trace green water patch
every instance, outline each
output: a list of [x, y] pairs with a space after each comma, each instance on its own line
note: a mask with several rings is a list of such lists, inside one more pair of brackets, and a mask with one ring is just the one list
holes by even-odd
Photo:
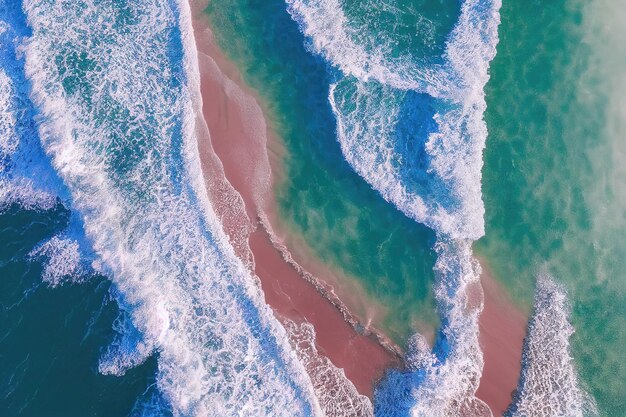
[[321, 58], [313, 55], [306, 48], [307, 42], [287, 12], [284, 0], [227, 0], [210, 2], [206, 12], [219, 45], [238, 66], [247, 84], [260, 93], [267, 118], [282, 140], [286, 149], [284, 181], [277, 186], [276, 191], [281, 216], [288, 229], [303, 237], [319, 259], [358, 281], [368, 295], [389, 309], [381, 327], [397, 342], [404, 343], [407, 336], [415, 331], [418, 321], [436, 327], [437, 320], [432, 291], [434, 254], [431, 248], [434, 241], [433, 232], [407, 218], [385, 201], [360, 177], [354, 173], [343, 157], [336, 136], [336, 122], [328, 101], [329, 85], [334, 79], [333, 72]]
[[607, 128], [612, 114], [609, 108], [611, 91], [606, 82], [608, 73], [598, 49], [606, 39], [594, 35], [590, 12], [593, 1], [569, 0], [555, 2], [523, 1], [502, 2], [499, 51], [491, 66], [491, 78], [486, 89], [488, 107], [485, 117], [489, 130], [483, 175], [483, 190], [486, 209], [486, 235], [477, 245], [477, 252], [487, 259], [494, 273], [507, 287], [517, 302], [528, 307], [532, 304], [532, 295], [537, 274], [545, 270], [567, 286], [573, 311], [572, 319], [576, 332], [571, 339], [572, 349], [583, 384], [595, 397], [603, 413], [610, 416], [626, 416], [626, 354], [623, 347], [626, 343], [626, 258], [621, 253], [626, 237], [625, 206], [620, 206], [619, 193], [614, 182], [608, 181], [616, 167], [611, 150], [624, 133]]
[[459, 13], [459, 2], [447, 0], [375, 0], [371, 1], [355, 0], [345, 0], [341, 2], [348, 23], [355, 32], [364, 35], [359, 39], [355, 39], [356, 43], [367, 46], [370, 51], [387, 51], [389, 59], [409, 59], [414, 62], [430, 61], [430, 58], [441, 56], [444, 52], [447, 36], [456, 23]]
[[79, 284], [66, 284], [52, 289], [40, 280], [43, 266], [40, 261], [29, 260], [28, 254], [37, 243], [63, 229], [67, 225], [68, 213], [59, 205], [56, 209], [44, 212], [26, 211], [14, 206], [0, 214], [0, 340], [0, 408], [3, 416], [98, 417], [129, 416], [139, 398], [151, 390], [155, 383], [156, 361], [153, 357], [142, 365], [129, 371], [122, 377], [100, 375], [98, 371], [98, 363], [101, 352], [113, 339], [113, 323], [119, 313], [116, 303], [110, 300], [108, 281], [101, 277]]

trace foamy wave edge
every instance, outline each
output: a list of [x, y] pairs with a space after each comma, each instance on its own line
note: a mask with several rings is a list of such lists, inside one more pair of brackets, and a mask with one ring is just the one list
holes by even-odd
[[504, 415], [508, 417], [523, 417], [527, 416], [546, 417], [590, 417], [599, 415], [594, 399], [581, 386], [570, 351], [569, 339], [574, 332], [574, 327], [569, 321], [570, 309], [565, 288], [553, 280], [549, 275], [542, 273], [538, 277], [535, 295], [534, 310], [529, 322], [527, 335], [524, 344], [522, 358], [522, 369], [518, 387], [511, 405]]
[[[459, 19], [448, 40], [442, 63], [420, 69], [409, 62], [388, 60], [384, 50], [366, 51], [354, 42], [339, 2], [335, 0], [287, 0], [289, 12], [311, 44], [313, 51], [323, 56], [344, 74], [344, 79], [330, 87], [329, 100], [337, 120], [338, 139], [345, 158], [355, 171], [385, 198], [409, 217], [432, 228], [437, 234], [437, 253], [435, 294], [443, 324], [434, 350], [430, 354], [425, 343], [415, 339], [406, 357], [413, 360], [407, 371], [392, 371], [377, 389], [375, 410], [378, 415], [409, 414], [419, 416], [491, 415], [489, 408], [474, 396], [482, 374], [483, 360], [478, 340], [478, 318], [483, 307], [480, 286], [480, 268], [471, 251], [472, 242], [484, 235], [484, 208], [481, 195], [482, 154], [487, 134], [483, 114], [486, 107], [483, 90], [488, 78], [488, 70], [498, 39], [500, 1], [467, 0], [462, 4]], [[443, 104], [434, 117], [437, 128], [423, 145], [429, 160], [425, 171], [428, 191], [434, 190], [439, 200], [429, 201], [430, 192], [421, 194], [410, 189], [401, 169], [404, 157], [394, 149], [393, 127], [401, 111], [397, 96], [408, 90], [427, 95]], [[342, 96], [338, 84], [352, 83], [349, 97]]]
[[[31, 24], [35, 29], [35, 34], [26, 46], [27, 73], [33, 84], [33, 98], [46, 118], [41, 122], [40, 130], [46, 150], [54, 160], [55, 166], [69, 184], [75, 197], [75, 206], [85, 219], [85, 227], [101, 260], [100, 269], [107, 273], [123, 296], [121, 301], [131, 313], [133, 324], [142, 334], [146, 341], [146, 352], [159, 351], [159, 386], [172, 406], [176, 415], [226, 415], [232, 413], [255, 415], [271, 412], [276, 415], [292, 415], [301, 411], [318, 415], [320, 411], [308, 377], [288, 343], [285, 331], [276, 321], [268, 307], [264, 304], [262, 295], [244, 267], [236, 258], [213, 212], [202, 180], [196, 143], [193, 136], [196, 113], [188, 100], [183, 106], [183, 150], [185, 170], [200, 206], [204, 221], [209, 228], [217, 251], [225, 255], [216, 270], [210, 272], [218, 277], [223, 273], [230, 276], [243, 305], [250, 305], [253, 320], [257, 320], [265, 342], [265, 349], [276, 349], [277, 361], [282, 363], [278, 368], [271, 369], [271, 361], [258, 365], [264, 367], [264, 374], [256, 374], [262, 380], [281, 381], [266, 398], [250, 398], [255, 392], [252, 388], [240, 397], [239, 392], [249, 383], [241, 384], [241, 380], [222, 380], [224, 386], [218, 391], [204, 392], [202, 386], [212, 381], [203, 359], [188, 343], [207, 335], [197, 335], [196, 321], [186, 322], [184, 316], [177, 316], [176, 309], [186, 310], [193, 307], [184, 300], [195, 295], [180, 293], [185, 290], [200, 290], [199, 297], [212, 287], [207, 283], [195, 282], [199, 287], [180, 288], [184, 283], [170, 283], [165, 286], [151, 270], [127, 258], [123, 242], [115, 242], [115, 236], [103, 236], [100, 229], [108, 222], [115, 225], [118, 214], [125, 205], [104, 176], [84, 175], [94, 168], [77, 159], [75, 155], [87, 155], [81, 144], [73, 141], [69, 134], [72, 129], [72, 112], [80, 112], [57, 90], [46, 85], [46, 66], [37, 51], [46, 51], [36, 33], [41, 13], [35, 1], [27, 1], [24, 7]], [[188, 3], [179, 1], [177, 10], [184, 52], [184, 65], [188, 82], [193, 86], [191, 94], [197, 94], [198, 72]], [[254, 352], [235, 352], [236, 360], [244, 361], [244, 370], [256, 360]], [[106, 196], [108, 200], [107, 208], [100, 207], [96, 202]], [[212, 253], [193, 253], [201, 259], [212, 256]], [[140, 283], [133, 279], [133, 272], [141, 272]], [[239, 340], [236, 344], [247, 343], [254, 347], [256, 342]], [[113, 373], [124, 372], [114, 367], [107, 372]], [[292, 382], [280, 380], [285, 373]], [[195, 258], [185, 259], [188, 264], [194, 264]], [[210, 309], [211, 306], [199, 305], [198, 309]], [[210, 401], [221, 396], [223, 402]], [[136, 251], [150, 248], [137, 246]], [[65, 114], [61, 114], [62, 109], [71, 109]], [[223, 323], [227, 328], [235, 323]], [[93, 126], [79, 126], [84, 130]], [[220, 336], [234, 338], [227, 333]], [[173, 297], [183, 296], [179, 301]], [[152, 257], [152, 262], [160, 262]]]

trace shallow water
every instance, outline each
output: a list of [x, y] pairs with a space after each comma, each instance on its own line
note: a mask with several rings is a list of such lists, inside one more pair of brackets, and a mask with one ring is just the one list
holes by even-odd
[[247, 82], [261, 93], [268, 118], [283, 141], [287, 151], [284, 180], [276, 189], [281, 215], [289, 229], [304, 236], [306, 241], [321, 259], [358, 280], [369, 294], [378, 298], [390, 311], [381, 323], [395, 340], [401, 342], [414, 331], [417, 323], [436, 324], [431, 290], [434, 255], [431, 248], [435, 235], [426, 228], [410, 220], [385, 202], [344, 160], [336, 137], [334, 117], [328, 99], [328, 89], [332, 79], [323, 60], [307, 52], [302, 34], [285, 9], [283, 1], [233, 1], [210, 3], [207, 12], [220, 45], [237, 64]]

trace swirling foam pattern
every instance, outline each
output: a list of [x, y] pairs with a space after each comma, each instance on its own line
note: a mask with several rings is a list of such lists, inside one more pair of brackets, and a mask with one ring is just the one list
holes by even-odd
[[392, 372], [378, 390], [376, 412], [381, 415], [451, 416], [462, 415], [491, 415], [488, 407], [474, 397], [484, 364], [478, 341], [478, 317], [482, 307], [482, 299], [472, 300], [471, 295], [479, 284], [480, 269], [471, 252], [472, 241], [484, 235], [484, 210], [481, 194], [482, 153], [487, 135], [483, 114], [486, 107], [483, 90], [488, 78], [488, 66], [495, 53], [500, 0], [467, 0], [462, 4], [457, 22], [448, 37], [443, 55], [438, 59], [420, 59], [403, 50], [399, 52], [384, 46], [375, 48], [365, 39], [378, 35], [350, 26], [339, 2], [334, 0], [288, 0], [289, 10], [309, 39], [312, 49], [340, 70], [339, 80], [330, 88], [329, 99], [337, 120], [337, 135], [345, 158], [362, 177], [387, 200], [408, 216], [436, 230], [438, 260], [435, 268], [438, 281], [435, 291], [443, 324], [433, 353], [417, 352], [409, 356], [421, 358], [408, 372]]
[[100, 370], [113, 374], [121, 374], [153, 352], [158, 352], [158, 386], [175, 415], [195, 416], [212, 415], [317, 415], [320, 410], [308, 377], [290, 349], [283, 329], [278, 325], [251, 276], [234, 254], [205, 195], [194, 135], [195, 117], [192, 94], [198, 90], [198, 71], [187, 3], [171, 1], [57, 1], [25, 0], [23, 7], [33, 34], [24, 43], [26, 74], [32, 86], [32, 97], [40, 112], [39, 135], [46, 153], [70, 191], [72, 208], [78, 212], [96, 256], [95, 267], [110, 277], [116, 288], [119, 301], [131, 321], [118, 327], [127, 334], [102, 359]]
[[[488, 79], [488, 64], [495, 54], [500, 2], [469, 0], [463, 3], [457, 23], [449, 36], [441, 62], [423, 66], [409, 55], [400, 53], [398, 57], [383, 48], [369, 50], [358, 41], [365, 36], [377, 36], [364, 31], [356, 32], [348, 27], [340, 5], [332, 0], [306, 1], [288, 0], [289, 10], [311, 41], [314, 49], [345, 74], [331, 89], [329, 97], [338, 122], [338, 136], [345, 158], [364, 179], [408, 216], [449, 237], [477, 239], [484, 234], [484, 209], [480, 192], [482, 157], [487, 131], [482, 117], [485, 107], [483, 88]], [[424, 122], [417, 132], [413, 132], [406, 119]]]

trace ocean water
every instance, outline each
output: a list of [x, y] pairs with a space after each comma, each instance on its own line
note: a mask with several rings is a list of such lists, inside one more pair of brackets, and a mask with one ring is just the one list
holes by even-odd
[[[478, 341], [478, 319], [482, 306], [474, 300], [480, 272], [476, 254], [484, 260], [520, 306], [531, 313], [518, 389], [509, 416], [624, 416], [626, 283], [623, 277], [626, 222], [623, 71], [626, 55], [620, 48], [623, 10], [610, 0], [566, 0], [551, 3], [486, 0], [408, 0], [388, 1], [308, 0], [211, 0], [205, 12], [219, 43], [261, 98], [265, 114], [285, 146], [284, 176], [276, 191], [283, 227], [305, 240], [318, 258], [345, 273], [388, 310], [375, 324], [406, 348], [406, 368], [389, 372], [377, 387], [373, 407], [377, 416], [490, 416], [486, 406], [474, 396], [484, 363]], [[12, 416], [130, 416], [322, 415], [318, 394], [251, 276], [229, 244], [204, 189], [195, 139], [199, 74], [186, 0], [23, 1], [0, 2], [0, 409]], [[426, 328], [437, 329], [433, 347], [417, 332]]]
[[[342, 155], [335, 131], [335, 118], [328, 99], [329, 87], [335, 77], [328, 72], [328, 64], [318, 56], [309, 53], [304, 36], [287, 11], [283, 1], [232, 0], [223, 2], [210, 1], [207, 13], [219, 44], [237, 64], [247, 83], [260, 92], [268, 119], [282, 139], [287, 152], [284, 164], [285, 182], [278, 185], [276, 192], [285, 227], [304, 237], [319, 258], [357, 280], [369, 294], [375, 295], [390, 311], [381, 323], [392, 338], [402, 344], [413, 331], [417, 323], [429, 327], [437, 324], [432, 291], [434, 256], [432, 247], [435, 237], [432, 231], [409, 219], [383, 199], [351, 168]], [[442, 4], [433, 4], [431, 14], [436, 14]], [[415, 2], [407, 2], [406, 10], [412, 10]], [[442, 34], [450, 28], [439, 28]], [[456, 6], [450, 13], [459, 13]], [[413, 17], [412, 25], [420, 19]]]
[[100, 350], [114, 338], [113, 324], [120, 311], [108, 295], [110, 284], [102, 277], [93, 277], [90, 282], [79, 286], [70, 285], [51, 287], [42, 282], [43, 262], [30, 259], [29, 252], [41, 241], [62, 230], [68, 221], [68, 212], [60, 205], [47, 211], [25, 210], [18, 206], [5, 209], [0, 217], [0, 239], [3, 243], [0, 259], [0, 303], [2, 309], [0, 350], [2, 354], [0, 362], [0, 384], [2, 388], [0, 406], [4, 415], [96, 416], [129, 415], [141, 398], [147, 398], [157, 393], [154, 388], [156, 367], [155, 360], [150, 360], [121, 378], [100, 375], [97, 371]]
[[571, 318], [575, 331], [571, 338], [572, 352], [582, 380], [607, 416], [625, 415], [626, 369], [622, 346], [626, 343], [625, 254], [624, 155], [623, 66], [626, 62], [619, 40], [624, 32], [620, 21], [622, 2], [584, 1], [565, 1], [550, 4], [503, 2], [498, 53], [491, 66], [492, 77], [486, 89], [488, 109], [485, 116], [489, 131], [483, 175], [483, 187], [486, 210], [486, 234], [477, 247], [478, 254], [487, 258], [497, 277], [503, 281], [520, 304], [530, 306], [537, 273], [549, 273], [566, 287], [572, 310]]
[[[459, 3], [411, 2], [353, 3], [349, 2], [290, 2], [304, 38], [300, 38], [278, 4], [249, 2], [211, 3], [207, 11], [221, 46], [240, 67], [247, 82], [261, 93], [268, 114], [287, 148], [286, 180], [279, 188], [279, 203], [294, 232], [302, 234], [319, 257], [357, 278], [374, 297], [394, 306], [383, 325], [401, 342], [415, 330], [406, 314], [429, 314], [420, 294], [405, 305], [406, 293], [386, 292], [386, 286], [418, 281], [433, 286], [433, 276], [421, 272], [435, 264], [413, 262], [415, 247], [432, 247], [435, 237], [419, 236], [413, 228], [402, 234], [385, 221], [395, 208], [411, 216], [389, 187], [394, 167], [411, 192], [429, 191], [429, 178], [414, 173], [424, 169], [423, 137], [435, 130], [432, 115], [443, 110], [432, 94], [415, 92], [395, 76], [402, 71], [413, 77], [416, 85], [424, 82], [406, 62], [437, 66], [447, 38], [460, 14]], [[617, 47], [619, 18], [612, 17], [609, 3], [567, 1], [545, 7], [535, 4], [503, 2], [497, 54], [489, 70], [491, 78], [486, 87], [485, 122], [489, 132], [482, 175], [486, 232], [476, 249], [523, 310], [532, 311], [538, 276], [545, 273], [565, 286], [565, 301], [550, 315], [568, 321], [570, 306], [575, 329], [570, 342], [568, 330], [556, 335], [561, 347], [554, 357], [573, 366], [565, 368], [577, 391], [579, 383], [593, 395], [601, 414], [622, 415], [623, 378], [619, 347], [624, 318], [619, 261], [624, 246], [619, 227], [623, 220], [623, 177], [619, 94], [607, 88], [607, 81], [618, 76], [624, 57], [612, 53]], [[327, 155], [337, 155], [338, 144], [350, 166], [394, 205], [357, 201], [354, 190], [363, 182], [342, 180], [346, 174], [336, 173], [343, 160], [325, 164]], [[384, 254], [368, 243], [379, 237], [407, 251]], [[582, 408], [589, 396], [562, 395], [563, 402], [580, 403], [570, 413], [594, 413]], [[339, 132], [332, 132], [323, 90], [332, 86], [330, 100]], [[385, 30], [402, 32], [407, 26], [419, 28], [411, 36], [389, 39]], [[429, 22], [430, 38], [416, 21]], [[375, 180], [367, 179], [371, 166], [378, 169]], [[409, 266], [399, 274], [393, 273], [399, 263]], [[550, 295], [538, 288], [537, 302]], [[329, 172], [337, 176], [330, 186], [326, 185]], [[354, 218], [370, 220], [354, 228]], [[342, 209], [353, 200], [356, 210]], [[380, 166], [390, 162], [392, 169], [386, 172]], [[407, 9], [415, 22], [405, 22]], [[382, 284], [377, 271], [387, 271]], [[367, 82], [359, 85], [358, 78], [367, 77]], [[326, 136], [339, 136], [336, 144]], [[375, 103], [383, 103], [381, 115]], [[392, 222], [407, 224], [394, 216]], [[366, 56], [368, 47], [377, 53]], [[592, 227], [598, 235], [592, 241]]]
[[[17, 235], [40, 223], [25, 217], [25, 225], [19, 225], [20, 206], [46, 218], [56, 199], [71, 210], [64, 228], [29, 252], [19, 247], [16, 263], [41, 259], [39, 287], [78, 286], [75, 292], [99, 287], [89, 305], [105, 311], [111, 327], [105, 338], [84, 337], [84, 343], [109, 342], [88, 351], [90, 360], [79, 361], [81, 372], [105, 388], [91, 394], [96, 398], [122, 389], [126, 392], [104, 409], [105, 398], [94, 404], [65, 405], [74, 416], [84, 411], [144, 415], [227, 415], [245, 411], [249, 415], [319, 415], [319, 404], [309, 378], [289, 346], [285, 330], [278, 324], [250, 275], [229, 244], [205, 193], [194, 134], [199, 74], [191, 29], [189, 5], [185, 2], [63, 2], [27, 1], [2, 7], [3, 63], [2, 184], [6, 221], [19, 226], [6, 231]], [[42, 377], [19, 384], [29, 360], [7, 364], [4, 400], [17, 416], [28, 406]], [[30, 273], [3, 276], [7, 286], [16, 288], [6, 296], [16, 298], [21, 284], [30, 289], [37, 266]], [[153, 387], [154, 394], [135, 395], [133, 409], [127, 406], [130, 384], [140, 394], [142, 385]], [[53, 373], [56, 357], [54, 349], [43, 363], [44, 377]], [[109, 297], [120, 312], [112, 321], [101, 300]], [[60, 310], [58, 319], [71, 325], [73, 316]], [[3, 334], [3, 343], [16, 342], [9, 327]], [[82, 332], [93, 316], [88, 316], [73, 332]], [[70, 375], [66, 374], [50, 385], [54, 388]], [[101, 284], [96, 276], [105, 275], [109, 284]], [[118, 376], [121, 380], [108, 387], [107, 382]], [[18, 325], [20, 320], [5, 322], [7, 327]]]
[[[360, 242], [369, 242], [380, 224], [385, 239], [407, 247], [401, 239], [407, 236], [435, 252], [434, 284], [410, 269], [398, 277], [402, 282], [421, 282], [433, 289], [442, 326], [432, 355], [418, 335], [410, 353], [416, 360], [406, 372], [392, 373], [381, 385], [374, 403], [377, 415], [403, 415], [410, 412], [420, 415], [486, 414], [486, 406], [474, 397], [482, 366], [482, 355], [478, 346], [478, 317], [480, 305], [468, 306], [465, 301], [479, 278], [479, 268], [471, 253], [471, 241], [483, 235], [482, 202], [480, 198], [481, 153], [486, 134], [482, 117], [484, 106], [481, 90], [487, 79], [486, 68], [495, 51], [499, 2], [466, 2], [459, 8], [449, 4], [442, 8], [440, 30], [450, 32], [444, 45], [425, 44], [421, 52], [425, 59], [417, 59], [409, 43], [397, 45], [401, 50], [366, 43], [376, 34], [353, 28], [340, 2], [325, 1], [288, 2], [289, 17], [276, 5], [250, 2], [226, 4], [211, 2], [207, 10], [220, 44], [238, 64], [249, 84], [268, 95], [266, 109], [289, 151], [286, 179], [279, 187], [279, 199], [284, 217], [291, 220], [297, 232], [302, 233], [326, 261], [329, 247], [339, 267], [379, 262], [384, 275], [385, 266], [403, 263], [396, 252], [382, 258], [377, 247], [365, 246], [370, 252], [359, 250]], [[434, 234], [392, 234], [383, 219], [400, 213], [434, 230]], [[379, 289], [370, 273], [359, 276], [364, 286], [388, 303], [394, 321], [402, 318], [401, 305]], [[365, 205], [352, 203], [355, 188], [367, 195], [372, 187], [378, 194], [372, 215]], [[410, 310], [417, 313], [421, 294], [413, 294]], [[346, 202], [354, 207], [347, 222], [340, 221], [344, 215]], [[353, 229], [354, 217], [367, 217], [358, 229]], [[336, 173], [340, 175], [328, 186], [323, 178]], [[404, 338], [417, 328], [406, 322]], [[361, 234], [359, 239], [345, 241], [352, 231]], [[321, 165], [330, 154], [335, 167]], [[326, 206], [327, 201], [345, 201], [340, 205]], [[343, 171], [354, 180], [345, 183]], [[422, 152], [422, 157], [412, 159], [412, 153]], [[367, 10], [386, 6], [369, 4]], [[385, 276], [387, 283], [397, 278]], [[416, 133], [412, 127], [422, 124]], [[344, 186], [337, 192], [337, 182]]]

